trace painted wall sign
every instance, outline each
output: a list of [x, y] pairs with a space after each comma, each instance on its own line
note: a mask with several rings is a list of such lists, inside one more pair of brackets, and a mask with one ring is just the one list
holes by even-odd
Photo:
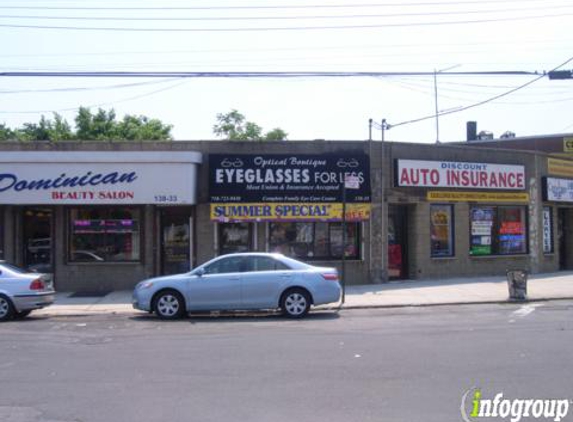
[[153, 153], [143, 156], [139, 153], [134, 156], [120, 152], [109, 153], [93, 152], [55, 153], [49, 152], [42, 154], [21, 152], [8, 162], [10, 153], [3, 153], [0, 159], [0, 204], [73, 204], [80, 205], [105, 204], [196, 204], [196, 163], [200, 162], [200, 154], [193, 153], [197, 162], [171, 162], [156, 157], [152, 161]]
[[573, 138], [569, 137], [565, 137], [563, 140], [563, 151], [567, 153], [572, 153], [573, 151]]
[[545, 201], [562, 202], [573, 202], [573, 179], [566, 179], [550, 177], [543, 177], [543, 198]]
[[554, 158], [548, 158], [548, 173], [551, 175], [561, 176], [568, 177], [573, 177], [573, 161], [556, 159]]
[[465, 162], [433, 161], [405, 160], [396, 160], [395, 171], [395, 184], [399, 187], [440, 187], [449, 188], [482, 189], [525, 190], [525, 170], [523, 165], [512, 165]]
[[[210, 209], [210, 216], [212, 221], [224, 222], [243, 221], [338, 221], [342, 221], [342, 204], [338, 203], [289, 203], [279, 204], [249, 203], [224, 203], [218, 204], [212, 203]], [[369, 203], [352, 203], [346, 205], [346, 220], [350, 222], [364, 221], [369, 219], [371, 207]]]
[[470, 202], [499, 202], [522, 203], [529, 203], [529, 193], [512, 193], [490, 192], [463, 192], [441, 191], [427, 191], [427, 200], [430, 201]]
[[209, 155], [209, 187], [210, 203], [303, 203], [307, 202], [318, 203], [342, 202], [342, 187], [346, 176], [358, 178], [359, 188], [346, 191], [346, 199], [348, 203], [366, 203], [371, 201], [369, 157], [361, 152], [350, 152], [311, 155], [279, 154], [257, 155], [215, 154]]

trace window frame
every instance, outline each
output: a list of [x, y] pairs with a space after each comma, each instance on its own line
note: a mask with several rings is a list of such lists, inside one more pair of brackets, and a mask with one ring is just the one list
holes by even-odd
[[[66, 216], [68, 221], [67, 228], [68, 235], [67, 236], [66, 262], [75, 265], [106, 265], [119, 263], [124, 264], [140, 264], [144, 262], [144, 247], [145, 243], [144, 234], [144, 221], [145, 215], [144, 208], [140, 206], [130, 205], [111, 205], [107, 207], [97, 206], [71, 206], [67, 208]], [[137, 230], [137, 234], [139, 247], [137, 252], [137, 258], [133, 259], [109, 260], [104, 258], [102, 261], [94, 260], [78, 260], [73, 258], [74, 252], [79, 251], [73, 249], [74, 239], [73, 220], [73, 212], [76, 210], [93, 210], [95, 209], [102, 210], [103, 213], [108, 214], [118, 209], [134, 211], [137, 213], [137, 219], [132, 220], [138, 221]], [[101, 218], [99, 220], [112, 220], [115, 218]]]

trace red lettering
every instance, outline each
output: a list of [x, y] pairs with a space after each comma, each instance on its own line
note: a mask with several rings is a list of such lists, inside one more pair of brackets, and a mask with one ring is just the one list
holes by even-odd
[[410, 181], [408, 175], [408, 169], [402, 169], [400, 180], [400, 185], [409, 185], [410, 183]]
[[440, 179], [440, 175], [438, 171], [439, 170], [433, 169], [430, 173], [430, 178], [432, 185], [436, 186], [439, 185]]
[[517, 181], [516, 183], [518, 188], [523, 188], [525, 187], [524, 182], [524, 174], [521, 173], [517, 175]]
[[486, 186], [488, 185], [487, 180], [487, 173], [485, 172], [480, 172], [480, 186]]

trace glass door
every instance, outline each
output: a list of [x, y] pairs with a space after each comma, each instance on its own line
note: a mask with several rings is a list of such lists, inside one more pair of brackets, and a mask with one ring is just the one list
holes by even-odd
[[190, 271], [192, 255], [191, 250], [191, 239], [192, 217], [191, 210], [187, 208], [166, 208], [161, 211], [161, 274], [165, 275], [172, 274], [182, 273]]
[[50, 208], [36, 207], [28, 207], [23, 209], [23, 224], [24, 266], [32, 270], [43, 273], [53, 273], [53, 248], [54, 246], [52, 232], [52, 211]]

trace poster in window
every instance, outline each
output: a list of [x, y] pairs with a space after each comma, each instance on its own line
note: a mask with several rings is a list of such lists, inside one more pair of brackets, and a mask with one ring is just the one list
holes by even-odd
[[471, 238], [470, 255], [478, 256], [481, 255], [490, 255], [492, 252], [491, 240], [494, 216], [494, 210], [491, 208], [485, 208], [481, 207], [471, 209]]
[[431, 231], [431, 255], [435, 257], [453, 256], [452, 226], [452, 209], [451, 205], [432, 205], [430, 213]]

